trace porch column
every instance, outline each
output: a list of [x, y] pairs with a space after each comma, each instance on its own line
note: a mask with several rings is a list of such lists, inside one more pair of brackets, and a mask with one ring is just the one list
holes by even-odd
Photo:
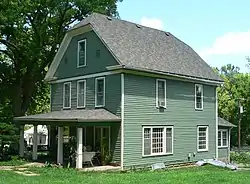
[[82, 139], [83, 138], [82, 135], [83, 133], [82, 128], [77, 128], [77, 153], [76, 164], [76, 168], [82, 168], [82, 160], [83, 162], [82, 157], [82, 148], [83, 150]]
[[33, 140], [33, 149], [32, 158], [33, 160], [37, 160], [37, 138], [38, 140], [37, 135], [37, 125], [34, 125]]
[[22, 157], [20, 158], [24, 157], [24, 125], [20, 125], [20, 131], [19, 146], [19, 157]]
[[63, 164], [63, 127], [61, 126], [59, 127], [58, 128], [58, 138], [57, 153], [57, 164]]

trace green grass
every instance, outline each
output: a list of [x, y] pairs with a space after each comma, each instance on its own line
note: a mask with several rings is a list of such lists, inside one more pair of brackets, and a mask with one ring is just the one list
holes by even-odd
[[17, 166], [22, 165], [27, 163], [27, 161], [19, 159], [13, 159], [15, 160], [4, 161], [0, 161], [0, 166]]
[[86, 173], [77, 171], [73, 169], [46, 168], [32, 168], [31, 170], [36, 173], [40, 173], [40, 176], [31, 176], [29, 177], [16, 174], [12, 171], [0, 171], [0, 184], [17, 184], [21, 183], [26, 184], [52, 183], [69, 184], [77, 183], [100, 184], [117, 184], [115, 183], [127, 184], [131, 183], [132, 184], [169, 184], [167, 183], [176, 184], [189, 184], [200, 183], [205, 184], [210, 183], [215, 184], [219, 183], [236, 184], [248, 184], [250, 181], [250, 171], [232, 171], [215, 167], [209, 166], [202, 167], [196, 167], [192, 168], [178, 169], [166, 171], [145, 171], [122, 173], [118, 172], [114, 173]]

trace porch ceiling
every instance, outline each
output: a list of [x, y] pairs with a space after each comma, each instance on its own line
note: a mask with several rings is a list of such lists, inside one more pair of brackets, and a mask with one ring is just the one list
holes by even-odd
[[18, 123], [29, 122], [52, 122], [56, 121], [67, 122], [120, 122], [121, 118], [117, 116], [110, 112], [105, 109], [83, 109], [81, 110], [67, 110], [55, 111], [47, 113], [32, 115], [28, 116], [16, 117], [15, 116], [14, 121]]

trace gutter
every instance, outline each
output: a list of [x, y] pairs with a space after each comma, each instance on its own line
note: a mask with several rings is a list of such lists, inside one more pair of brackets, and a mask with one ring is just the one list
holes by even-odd
[[140, 68], [126, 66], [124, 65], [118, 65], [114, 66], [111, 66], [107, 67], [106, 66], [107, 70], [113, 71], [111, 70], [121, 70], [121, 72], [128, 73], [129, 73], [129, 71], [141, 72], [145, 72], [150, 74], [154, 74], [163, 75], [167, 77], [173, 78], [177, 78], [179, 79], [191, 81], [200, 82], [211, 84], [218, 86], [219, 86], [225, 82], [222, 81], [212, 80], [200, 78], [193, 77], [189, 76], [181, 75], [173, 73], [167, 73], [159, 71], [152, 70]]

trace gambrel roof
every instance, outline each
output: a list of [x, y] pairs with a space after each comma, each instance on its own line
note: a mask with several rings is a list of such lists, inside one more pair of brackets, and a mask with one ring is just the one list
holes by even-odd
[[126, 21], [114, 18], [111, 18], [97, 13], [93, 13], [72, 28], [69, 32], [85, 26], [90, 25], [95, 32], [107, 47], [117, 60], [120, 65], [131, 69], [146, 70], [152, 72], [161, 72], [167, 75], [175, 75], [209, 80], [218, 82], [222, 82], [222, 80], [202, 58], [189, 46], [168, 32], [147, 27]]

